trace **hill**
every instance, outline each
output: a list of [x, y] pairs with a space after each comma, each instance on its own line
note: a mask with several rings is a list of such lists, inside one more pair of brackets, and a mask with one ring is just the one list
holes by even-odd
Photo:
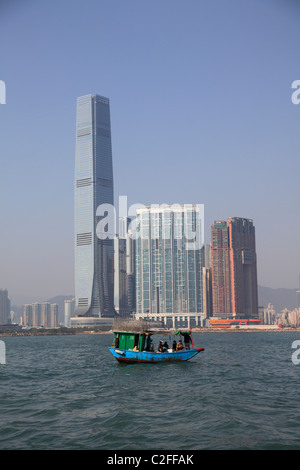
[[296, 306], [296, 289], [280, 288], [274, 289], [267, 287], [258, 285], [258, 295], [259, 305], [266, 308], [269, 303], [273, 304], [276, 312], [280, 312], [282, 309], [287, 308], [292, 311]]

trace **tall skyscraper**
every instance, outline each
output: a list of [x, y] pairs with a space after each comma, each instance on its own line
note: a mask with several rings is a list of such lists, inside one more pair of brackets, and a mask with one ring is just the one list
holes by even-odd
[[[201, 220], [198, 205], [176, 205], [178, 206], [150, 207], [137, 209], [137, 216], [136, 225], [137, 229], [136, 250], [136, 293], [137, 313], [142, 314], [146, 312], [153, 313], [180, 313], [203, 312], [203, 306], [202, 286], [203, 278], [202, 271], [204, 250], [203, 246]], [[191, 244], [187, 241], [192, 239], [191, 233], [197, 234], [197, 244]]]
[[75, 311], [74, 316], [101, 317], [114, 316], [114, 266], [113, 262], [114, 244], [114, 239], [100, 239], [96, 233], [96, 227], [103, 213], [99, 217], [96, 213], [98, 207], [104, 204], [114, 205], [113, 190], [113, 179], [112, 156], [110, 110], [109, 99], [98, 95], [90, 94], [77, 98], [76, 149], [75, 176]]
[[211, 230], [211, 255], [212, 277], [212, 311], [214, 315], [231, 313], [230, 273], [229, 258], [229, 250], [228, 229], [226, 221], [215, 221]]
[[236, 217], [228, 219], [229, 241], [230, 274], [231, 278], [231, 294], [232, 312], [236, 314], [242, 314], [245, 316], [251, 316], [258, 315], [258, 299], [257, 276], [256, 250], [255, 245], [255, 228], [252, 220], [243, 218]]
[[212, 289], [213, 311], [213, 316], [229, 316], [229, 314], [239, 317], [252, 317], [258, 315], [258, 300], [257, 277], [256, 255], [255, 242], [255, 230], [252, 219], [236, 218], [230, 218], [226, 221], [216, 221], [212, 227], [212, 250], [211, 254], [212, 264]]
[[7, 289], [0, 289], [0, 324], [6, 324], [9, 322], [10, 312], [10, 298], [8, 297], [8, 293]]

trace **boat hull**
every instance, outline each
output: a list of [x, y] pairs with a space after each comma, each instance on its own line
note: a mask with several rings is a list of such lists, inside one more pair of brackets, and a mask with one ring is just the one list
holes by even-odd
[[176, 352], [170, 352], [162, 353], [143, 351], [135, 351], [131, 350], [117, 349], [113, 347], [109, 347], [110, 352], [115, 358], [118, 362], [130, 364], [137, 363], [159, 363], [180, 362], [187, 361], [201, 352], [205, 348], [200, 348], [180, 351]]

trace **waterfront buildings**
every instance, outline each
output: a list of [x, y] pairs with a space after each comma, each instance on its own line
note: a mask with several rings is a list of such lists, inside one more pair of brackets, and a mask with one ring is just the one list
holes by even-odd
[[75, 308], [74, 315], [89, 317], [112, 317], [114, 313], [114, 263], [113, 259], [114, 247], [113, 236], [107, 238], [96, 235], [96, 227], [105, 215], [105, 205], [112, 206], [114, 202], [113, 191], [113, 179], [110, 110], [109, 99], [102, 96], [90, 94], [77, 98], [76, 147], [75, 178]]
[[10, 303], [10, 298], [8, 297], [8, 293], [7, 289], [0, 289], [0, 324], [5, 324], [9, 323], [10, 317], [10, 310], [11, 306]]
[[69, 327], [70, 327], [71, 323], [70, 322], [73, 315], [75, 303], [75, 299], [68, 299], [64, 301], [64, 326]]
[[261, 319], [262, 319], [263, 324], [270, 325], [272, 325], [276, 323], [276, 311], [274, 307], [271, 303], [270, 304], [269, 302], [267, 307], [263, 309], [263, 315]]
[[212, 278], [212, 311], [213, 315], [231, 314], [230, 282], [229, 250], [229, 235], [227, 223], [226, 221], [215, 221], [211, 230], [211, 256]]
[[226, 221], [216, 221], [212, 227], [211, 255], [212, 273], [212, 300], [213, 306], [212, 310], [213, 316], [222, 317], [227, 317], [231, 315], [241, 318], [258, 317], [258, 309], [257, 274], [255, 240], [255, 229], [252, 220], [243, 218], [234, 217], [230, 218]]
[[48, 302], [39, 303], [41, 302], [35, 302], [31, 304], [24, 304], [23, 306], [22, 325], [28, 327], [33, 327], [54, 328], [58, 327], [58, 305], [55, 303], [51, 304]]
[[203, 221], [200, 205], [187, 204], [171, 206], [167, 205], [159, 206], [159, 205], [137, 209], [136, 228], [137, 232], [136, 243], [136, 296], [137, 318], [146, 318], [163, 319], [165, 323], [174, 322], [175, 318], [180, 322], [197, 323], [199, 318], [203, 316], [203, 274], [204, 258], [203, 237], [202, 233]]

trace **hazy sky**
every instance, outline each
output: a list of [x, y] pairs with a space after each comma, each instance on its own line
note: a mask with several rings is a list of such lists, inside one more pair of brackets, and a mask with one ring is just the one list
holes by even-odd
[[197, 203], [205, 205], [205, 242], [210, 243], [210, 228], [214, 220], [237, 216], [253, 219], [256, 231], [259, 284], [271, 287], [297, 287], [300, 270], [299, 157], [300, 106], [292, 103], [292, 82], [300, 79], [299, 51], [300, 37], [300, 2], [296, 0], [125, 0], [0, 0], [0, 42], [1, 46], [0, 77], [6, 84], [6, 104], [0, 104], [0, 221], [0, 287], [7, 287], [14, 304], [20, 299], [41, 300], [60, 294], [74, 294], [73, 201], [76, 98], [89, 92], [110, 97], [116, 206], [120, 195], [128, 196], [128, 205], [136, 203]]

